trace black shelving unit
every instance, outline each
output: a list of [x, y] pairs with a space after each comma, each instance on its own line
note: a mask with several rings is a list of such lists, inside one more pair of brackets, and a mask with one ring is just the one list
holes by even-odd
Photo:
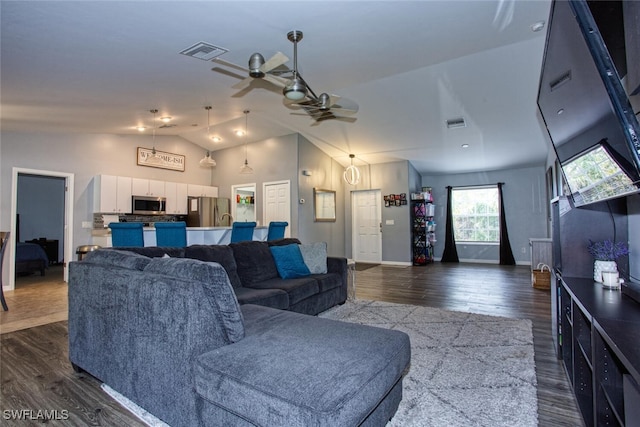
[[640, 405], [640, 348], [637, 343], [640, 342], [640, 305], [619, 291], [606, 289], [591, 279], [564, 276], [560, 281], [560, 314], [561, 333], [558, 338], [561, 356], [586, 427], [607, 426], [628, 427], [640, 425], [638, 416]]
[[435, 224], [433, 218], [434, 212], [434, 207], [431, 201], [422, 199], [413, 199], [411, 202], [412, 228], [412, 259], [413, 265], [424, 265], [433, 262], [433, 245], [435, 242]]

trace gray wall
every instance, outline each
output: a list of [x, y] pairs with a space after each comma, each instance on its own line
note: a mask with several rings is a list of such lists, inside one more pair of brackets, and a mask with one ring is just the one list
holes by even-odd
[[[344, 185], [342, 177], [344, 168], [306, 139], [300, 135], [299, 140], [299, 163], [297, 171], [298, 175], [299, 191], [298, 199], [294, 201], [300, 219], [299, 238], [304, 243], [319, 241], [326, 241], [328, 245], [328, 253], [335, 256], [350, 256], [345, 253], [345, 223], [351, 221], [345, 217]], [[314, 222], [313, 188], [336, 190], [336, 222]], [[306, 170], [311, 173], [311, 176], [305, 176], [301, 173]], [[299, 203], [300, 199], [304, 199], [305, 203]]]
[[137, 146], [152, 148], [152, 138], [146, 135], [121, 135], [41, 133], [20, 133], [2, 132], [0, 151], [0, 230], [10, 230], [12, 167], [69, 173], [74, 174], [75, 186], [74, 202], [73, 247], [91, 243], [91, 230], [82, 228], [82, 221], [93, 221], [93, 200], [92, 177], [98, 174], [108, 174], [207, 185], [211, 185], [211, 169], [201, 168], [198, 163], [205, 153], [203, 149], [179, 137], [156, 136], [155, 146], [158, 150], [186, 155], [185, 172], [139, 166], [136, 163]]
[[[530, 264], [529, 239], [549, 237], [547, 227], [547, 209], [548, 201], [546, 195], [544, 166], [504, 170], [448, 175], [423, 176], [422, 186], [432, 187], [435, 209], [436, 235], [435, 258], [440, 260], [444, 248], [445, 236], [447, 186], [465, 186], [495, 184], [499, 182], [504, 182], [503, 190], [505, 209], [505, 213], [510, 242], [515, 260], [519, 264]], [[491, 262], [499, 262], [499, 249], [497, 245], [472, 244], [459, 244], [457, 246], [458, 255], [461, 261]]]
[[[212, 156], [218, 164], [212, 170], [212, 182], [219, 187], [219, 197], [231, 197], [231, 185], [256, 183], [256, 198], [255, 202], [256, 216], [259, 225], [263, 225], [263, 198], [262, 191], [263, 183], [277, 181], [290, 180], [291, 196], [292, 207], [298, 198], [297, 179], [298, 149], [297, 144], [297, 133], [284, 136], [248, 143], [246, 156], [250, 167], [254, 170], [254, 174], [244, 175], [239, 173], [240, 168], [243, 164], [245, 159], [245, 146], [234, 147], [212, 152]], [[294, 208], [292, 211], [290, 229], [291, 236], [296, 237], [298, 228], [298, 219]]]
[[[420, 186], [415, 169], [406, 161], [394, 162], [362, 166], [358, 166], [361, 172], [361, 182], [354, 187], [344, 183], [345, 189], [346, 250], [347, 256], [351, 256], [352, 251], [351, 202], [351, 192], [362, 190], [380, 190], [382, 195], [406, 193], [408, 199], [412, 191], [418, 190]], [[382, 222], [383, 226], [382, 239], [382, 261], [393, 263], [411, 263], [411, 255], [410, 204], [398, 207], [386, 207], [382, 206]], [[418, 188], [410, 188], [411, 181]], [[388, 220], [393, 220], [393, 225], [387, 224]]]

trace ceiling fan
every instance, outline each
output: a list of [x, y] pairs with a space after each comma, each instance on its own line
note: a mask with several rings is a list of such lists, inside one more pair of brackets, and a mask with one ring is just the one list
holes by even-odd
[[[261, 53], [255, 53], [250, 56], [248, 69], [215, 57], [213, 61], [232, 68], [247, 72], [250, 76], [231, 87], [240, 89], [246, 87], [254, 79], [262, 79], [283, 89], [283, 94], [286, 99], [285, 105], [296, 108], [300, 107], [318, 123], [330, 119], [342, 119], [341, 114], [354, 115], [358, 110], [358, 106], [355, 102], [343, 100], [339, 104], [340, 96], [322, 93], [318, 96], [311, 88], [303, 78], [298, 69], [297, 62], [297, 44], [303, 37], [303, 32], [298, 30], [288, 32], [287, 37], [294, 45], [294, 53], [293, 70], [283, 66], [290, 59], [279, 51], [266, 62]], [[343, 118], [347, 121], [356, 121], [353, 117]]]

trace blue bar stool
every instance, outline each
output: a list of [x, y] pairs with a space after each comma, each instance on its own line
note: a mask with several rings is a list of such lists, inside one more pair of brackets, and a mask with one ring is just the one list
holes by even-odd
[[109, 224], [112, 235], [112, 247], [144, 247], [143, 227], [143, 223], [113, 222]]
[[177, 222], [157, 222], [154, 224], [156, 231], [156, 245], [164, 247], [187, 247], [186, 226], [186, 222], [182, 221]]
[[269, 223], [267, 239], [268, 241], [273, 240], [280, 239], [284, 238], [285, 230], [289, 223], [285, 221], [273, 221]]
[[232, 227], [232, 231], [230, 241], [231, 243], [250, 240], [253, 240], [254, 229], [256, 225], [256, 222], [233, 222]]

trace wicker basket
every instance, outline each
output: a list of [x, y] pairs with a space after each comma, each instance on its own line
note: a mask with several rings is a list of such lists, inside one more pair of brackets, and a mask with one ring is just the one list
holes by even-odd
[[540, 262], [532, 272], [532, 286], [537, 289], [549, 290], [550, 288], [551, 274], [549, 266]]

